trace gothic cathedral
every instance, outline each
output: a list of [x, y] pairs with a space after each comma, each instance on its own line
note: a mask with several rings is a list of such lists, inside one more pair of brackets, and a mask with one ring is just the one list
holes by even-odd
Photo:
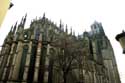
[[24, 27], [26, 20], [27, 14], [26, 16], [22, 18], [21, 22], [18, 25], [17, 23], [13, 26], [12, 27], [5, 39], [2, 46], [0, 53], [0, 83], [121, 83], [114, 54], [113, 49], [109, 40], [105, 34], [101, 23], [95, 22], [91, 25], [91, 31], [89, 32], [83, 32], [83, 34], [76, 36], [74, 31], [72, 29], [70, 30], [67, 29], [67, 24], [64, 28], [64, 26], [60, 21], [60, 25], [58, 26], [50, 20], [43, 15], [43, 17], [38, 19], [34, 19], [31, 23], [29, 28], [25, 29]]

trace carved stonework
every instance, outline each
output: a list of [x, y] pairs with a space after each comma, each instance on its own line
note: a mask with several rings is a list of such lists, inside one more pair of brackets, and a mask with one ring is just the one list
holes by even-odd
[[38, 19], [34, 19], [31, 23], [30, 27], [28, 29], [24, 29], [24, 27], [26, 19], [27, 14], [21, 21], [19, 25], [15, 24], [14, 29], [11, 29], [8, 35], [5, 39], [2, 49], [0, 53], [0, 83], [121, 83], [120, 80], [115, 58], [114, 55], [110, 42], [105, 34], [102, 26], [101, 23], [96, 22], [91, 26], [92, 30], [89, 32], [83, 32], [85, 33], [77, 36], [76, 36], [72, 29], [68, 33], [68, 29], [67, 24], [65, 29], [64, 30], [64, 26], [60, 21], [60, 25], [58, 26], [51, 21], [47, 18], [46, 18], [44, 14], [43, 18]]

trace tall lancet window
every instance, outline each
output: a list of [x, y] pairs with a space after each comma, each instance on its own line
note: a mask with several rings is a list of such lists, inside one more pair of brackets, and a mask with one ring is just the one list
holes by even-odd
[[93, 60], [93, 50], [92, 41], [90, 39], [89, 43], [89, 47], [90, 53], [90, 59]]
[[40, 29], [38, 28], [37, 27], [35, 34], [35, 39], [38, 40], [39, 38], [40, 33]]
[[26, 57], [28, 50], [28, 45], [24, 45], [23, 50], [23, 51], [20, 64], [19, 74], [18, 79], [21, 80], [23, 79], [24, 70], [26, 61]]

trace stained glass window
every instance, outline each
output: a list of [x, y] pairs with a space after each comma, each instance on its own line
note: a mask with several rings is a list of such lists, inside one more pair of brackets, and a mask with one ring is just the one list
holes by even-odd
[[18, 79], [21, 80], [23, 79], [24, 69], [25, 67], [26, 57], [28, 50], [28, 45], [26, 45], [23, 47], [23, 51], [20, 64], [19, 74]]
[[38, 40], [39, 39], [40, 31], [39, 29], [40, 28], [36, 29], [35, 35], [35, 39]]

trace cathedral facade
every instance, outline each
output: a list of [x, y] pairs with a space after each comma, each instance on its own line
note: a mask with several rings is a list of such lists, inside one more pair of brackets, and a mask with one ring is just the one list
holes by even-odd
[[24, 26], [26, 21], [26, 16], [22, 18], [21, 22], [18, 25], [17, 23], [13, 26], [8, 34], [5, 39], [0, 53], [0, 83], [121, 83], [114, 54], [113, 49], [109, 40], [105, 34], [105, 33], [101, 24], [102, 23], [95, 22], [91, 26], [91, 31], [89, 32], [85, 32], [81, 35], [75, 36], [75, 34], [72, 30], [68, 31], [67, 26], [66, 24], [65, 29], [62, 23], [58, 26], [52, 22], [47, 18], [46, 19], [45, 14], [42, 18], [33, 20], [31, 23], [29, 28], [25, 29], [24, 30]]

